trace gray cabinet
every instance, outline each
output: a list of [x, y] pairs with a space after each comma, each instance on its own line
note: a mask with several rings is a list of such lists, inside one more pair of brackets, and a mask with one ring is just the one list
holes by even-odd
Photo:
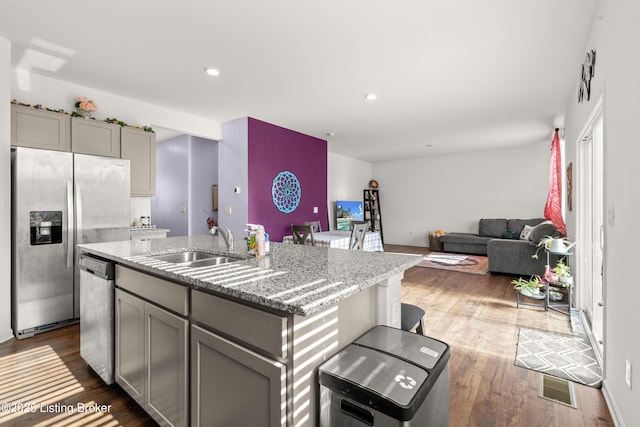
[[[189, 410], [188, 399], [188, 319], [168, 311], [171, 310], [186, 315], [186, 296], [189, 290], [183, 286], [118, 266], [116, 266], [116, 309], [115, 313], [116, 331], [116, 382], [132, 397], [162, 426], [187, 426]], [[142, 300], [139, 296], [148, 299], [152, 302]]]
[[145, 407], [150, 415], [161, 425], [172, 426], [188, 426], [188, 390], [187, 386], [188, 374], [187, 354], [188, 321], [151, 304], [145, 303], [145, 319], [147, 351], [147, 385]]
[[199, 324], [191, 326], [191, 418], [193, 426], [250, 426], [281, 427], [287, 425], [286, 401], [287, 389], [288, 318], [244, 305], [209, 294], [192, 290], [192, 322]]
[[117, 288], [115, 294], [115, 380], [139, 405], [144, 406], [144, 402], [146, 378], [145, 367], [145, 316], [144, 312], [145, 304], [142, 300]]
[[121, 130], [121, 158], [130, 160], [131, 164], [131, 196], [151, 196], [155, 194], [156, 190], [156, 137], [154, 132], [147, 132], [143, 130], [131, 127], [123, 127]]
[[119, 158], [121, 150], [120, 143], [121, 137], [120, 133], [121, 125], [106, 122], [73, 117], [71, 120], [71, 150], [75, 153], [79, 153]]
[[286, 425], [286, 367], [280, 363], [265, 357], [221, 336], [197, 326], [191, 326], [191, 374], [192, 426], [225, 426], [280, 427]]
[[11, 145], [62, 151], [71, 151], [70, 120], [71, 119], [69, 115], [12, 104], [11, 107]]

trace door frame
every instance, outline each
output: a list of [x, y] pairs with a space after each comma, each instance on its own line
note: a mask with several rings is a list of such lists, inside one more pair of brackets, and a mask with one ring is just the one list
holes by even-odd
[[[591, 241], [592, 226], [590, 218], [587, 224], [585, 218], [587, 208], [590, 212], [593, 205], [591, 198], [587, 200], [586, 195], [592, 194], [591, 189], [587, 188], [586, 178], [588, 173], [585, 169], [585, 155], [583, 141], [591, 136], [595, 127], [601, 119], [603, 123], [603, 146], [605, 141], [604, 116], [604, 105], [603, 94], [598, 99], [586, 120], [576, 140], [576, 167], [577, 177], [575, 181], [576, 191], [576, 231], [578, 244], [576, 262], [576, 273], [578, 285], [576, 290], [578, 306], [582, 323], [591, 342], [600, 365], [604, 366], [604, 358], [606, 343], [606, 303], [602, 307], [602, 330], [598, 331], [599, 337], [594, 332], [591, 318], [587, 316], [587, 310], [594, 302], [594, 296], [592, 290], [588, 292], [579, 292], [579, 284], [586, 275], [591, 275], [590, 267], [585, 260], [585, 252], [592, 251], [592, 246], [585, 247], [587, 241]], [[606, 232], [604, 212], [605, 201], [603, 190], [602, 199], [602, 227], [600, 233], [600, 244], [602, 248], [602, 269], [606, 263], [606, 251], [604, 246]], [[602, 301], [606, 301], [606, 285], [603, 269], [601, 274], [602, 279]], [[602, 177], [604, 189], [604, 148], [602, 154]], [[587, 284], [592, 287], [592, 282], [589, 278]], [[589, 301], [588, 295], [592, 295]]]

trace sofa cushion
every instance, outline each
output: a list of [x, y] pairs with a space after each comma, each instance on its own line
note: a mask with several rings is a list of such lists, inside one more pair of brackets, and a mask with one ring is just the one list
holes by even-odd
[[507, 219], [479, 219], [479, 231], [478, 235], [482, 237], [501, 238], [507, 230]]
[[556, 228], [551, 221], [544, 221], [532, 228], [529, 238], [531, 243], [537, 245], [540, 240], [546, 236], [552, 236], [556, 233], [557, 229]]

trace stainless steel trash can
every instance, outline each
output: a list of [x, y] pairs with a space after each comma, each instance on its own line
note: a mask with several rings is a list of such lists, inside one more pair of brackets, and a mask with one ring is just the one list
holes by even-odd
[[450, 350], [447, 344], [429, 337], [384, 326], [377, 326], [351, 344], [320, 366], [318, 377], [320, 385], [320, 427], [401, 426], [449, 426], [449, 364]]

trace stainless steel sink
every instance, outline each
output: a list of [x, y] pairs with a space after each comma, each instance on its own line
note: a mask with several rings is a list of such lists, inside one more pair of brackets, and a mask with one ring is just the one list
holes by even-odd
[[218, 265], [225, 264], [231, 262], [239, 261], [240, 259], [233, 258], [222, 256], [217, 256], [213, 258], [211, 258], [198, 260], [187, 263], [181, 264], [182, 265], [192, 267], [200, 267]]
[[219, 265], [240, 260], [240, 259], [198, 251], [184, 251], [180, 252], [153, 256], [152, 258], [181, 266], [194, 267], [198, 267], [215, 265]]
[[185, 251], [183, 252], [173, 253], [153, 256], [152, 258], [166, 262], [179, 264], [218, 257], [219, 255], [198, 251]]

